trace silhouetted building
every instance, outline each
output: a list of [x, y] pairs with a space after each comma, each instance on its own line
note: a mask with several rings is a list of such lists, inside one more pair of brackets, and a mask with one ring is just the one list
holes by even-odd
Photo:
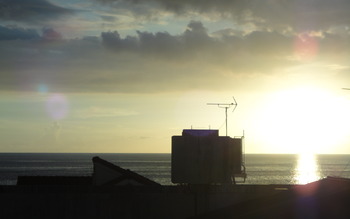
[[217, 209], [213, 211], [204, 213], [190, 218], [195, 219], [216, 219], [237, 218], [252, 219], [269, 218], [273, 219], [278, 218], [290, 219], [305, 218], [325, 219], [334, 218], [350, 218], [350, 210], [349, 206], [350, 198], [350, 179], [342, 178], [329, 177], [304, 185], [294, 185], [283, 191], [274, 194], [266, 195], [248, 200], [242, 201], [226, 207]]
[[93, 185], [96, 186], [112, 185], [119, 186], [129, 185], [136, 186], [159, 186], [161, 185], [145, 177], [127, 169], [124, 169], [120, 167], [102, 159], [98, 157], [93, 157]]
[[239, 174], [245, 176], [245, 171], [242, 158], [242, 153], [243, 137], [233, 138], [226, 136], [218, 136], [218, 130], [210, 130], [184, 129], [181, 136], [172, 136], [172, 156], [171, 177], [173, 183], [202, 184], [210, 184], [214, 183], [231, 184], [234, 180], [235, 175]]
[[93, 172], [92, 176], [18, 176], [17, 185], [55, 185], [84, 186], [82, 185], [89, 186], [160, 186], [160, 184], [153, 181], [145, 177], [127, 169], [122, 168], [98, 157], [93, 157]]
[[59, 185], [74, 186], [72, 185], [81, 186], [92, 185], [92, 177], [90, 176], [18, 176], [17, 183], [17, 185]]
[[[217, 219], [224, 218], [315, 218], [350, 218], [350, 209], [348, 205], [350, 201], [350, 179], [330, 177], [304, 185], [207, 185], [193, 185], [161, 186], [157, 183], [138, 174], [117, 166], [98, 157], [93, 158], [94, 169], [92, 177], [60, 176], [19, 176], [17, 186], [0, 186], [0, 218], [48, 218], [53, 219], [70, 218], [74, 219], [101, 218], [109, 219], [116, 218], [171, 218], [175, 219], [186, 218], [213, 218]], [[212, 136], [214, 140], [218, 137], [215, 132], [209, 132], [193, 131], [191, 135], [208, 137], [205, 133]]]

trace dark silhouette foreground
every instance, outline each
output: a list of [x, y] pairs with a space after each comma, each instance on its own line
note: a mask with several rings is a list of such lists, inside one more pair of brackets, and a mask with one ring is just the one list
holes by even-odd
[[17, 186], [0, 186], [0, 218], [75, 218], [103, 218], [107, 219], [112, 218], [350, 218], [350, 179], [329, 177], [306, 185], [193, 185], [163, 186], [134, 172], [119, 167], [98, 157], [93, 157], [94, 168], [92, 176], [84, 177], [54, 176], [19, 176]]

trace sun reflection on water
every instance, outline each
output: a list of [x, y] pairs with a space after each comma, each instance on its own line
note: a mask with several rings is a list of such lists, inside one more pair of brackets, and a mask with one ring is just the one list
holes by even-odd
[[294, 180], [296, 184], [305, 184], [316, 181], [320, 179], [320, 174], [316, 157], [314, 154], [310, 153], [303, 153], [298, 155], [298, 160], [297, 165], [295, 171]]

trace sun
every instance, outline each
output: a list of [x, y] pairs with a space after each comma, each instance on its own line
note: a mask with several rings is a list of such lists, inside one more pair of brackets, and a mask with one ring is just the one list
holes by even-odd
[[313, 87], [299, 87], [291, 89], [285, 90], [274, 93], [264, 104], [259, 111], [259, 115], [255, 127], [256, 131], [268, 149], [274, 150], [278, 153], [337, 153], [335, 150], [337, 146], [346, 140], [348, 136], [348, 126], [350, 109], [349, 105], [350, 101], [326, 90]]

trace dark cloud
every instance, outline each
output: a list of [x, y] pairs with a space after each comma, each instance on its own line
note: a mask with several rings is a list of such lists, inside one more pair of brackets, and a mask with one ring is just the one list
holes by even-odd
[[[293, 45], [293, 37], [289, 36], [285, 36], [276, 32], [253, 32], [243, 37], [237, 37], [223, 33], [214, 37], [209, 35], [206, 29], [201, 22], [195, 21], [191, 21], [188, 25], [186, 30], [181, 35], [171, 35], [166, 32], [160, 32], [154, 33], [137, 31], [137, 37], [128, 36], [122, 39], [118, 32], [105, 32], [101, 35], [103, 44], [107, 48], [119, 52], [123, 51], [136, 52], [139, 54], [154, 55], [158, 58], [163, 59], [170, 59], [185, 60], [189, 58], [193, 59], [205, 57], [211, 59], [211, 62], [217, 62], [219, 66], [224, 63], [235, 62], [231, 58], [239, 58], [241, 54], [247, 55], [248, 54], [266, 56], [285, 56], [291, 53]], [[228, 55], [223, 59], [222, 55]]]
[[102, 32], [101, 35], [102, 41], [103, 43], [107, 48], [119, 51], [126, 50], [133, 50], [138, 47], [138, 42], [137, 38], [129, 36], [124, 39], [121, 38], [119, 33], [116, 31], [112, 32]]
[[40, 23], [49, 20], [53, 20], [63, 16], [70, 15], [75, 11], [55, 5], [46, 0], [0, 0], [0, 20], [7, 21], [18, 21], [26, 23]]
[[175, 1], [171, 0], [148, 0], [144, 1], [134, 0], [129, 1], [127, 0], [95, 0], [104, 3], [113, 3], [112, 5], [118, 6], [117, 5], [123, 2], [128, 2], [136, 5], [138, 4], [142, 4], [157, 3], [162, 6], [167, 10], [172, 11], [179, 13], [184, 13], [185, 10], [190, 8], [200, 10], [198, 11], [207, 12], [213, 10], [224, 10], [226, 7], [226, 10], [235, 6], [236, 7], [242, 8], [242, 5], [246, 5], [245, 1], [239, 0], [214, 0], [216, 1], [210, 0], [179, 0]]
[[62, 39], [62, 35], [60, 33], [56, 31], [52, 28], [43, 28], [42, 33], [43, 33], [42, 38], [42, 39], [47, 40], [60, 40]]
[[[201, 88], [212, 89], [221, 89], [226, 86], [244, 86], [243, 80], [255, 80], [261, 76], [270, 75], [295, 65], [304, 64], [303, 60], [296, 59], [295, 43], [297, 39], [308, 39], [318, 45], [313, 58], [317, 62], [323, 59], [326, 64], [330, 59], [332, 65], [341, 68], [347, 63], [350, 56], [348, 50], [349, 38], [331, 34], [319, 35], [303, 35], [303, 38], [290, 35], [284, 35], [275, 31], [266, 32], [257, 31], [244, 35], [238, 36], [229, 31], [216, 32], [215, 36], [209, 34], [201, 22], [192, 20], [181, 34], [175, 35], [165, 32], [158, 32], [154, 33], [137, 30], [136, 35], [122, 37], [117, 31], [111, 32], [102, 32], [100, 38], [93, 37], [71, 40], [61, 39], [59, 33], [52, 29], [45, 29], [42, 37], [54, 40], [44, 40], [28, 41], [24, 40], [0, 41], [2, 51], [0, 59], [1, 68], [0, 73], [0, 89], [5, 90], [35, 90], [38, 86], [43, 84], [47, 86], [49, 92], [153, 92]], [[336, 54], [341, 54], [341, 60]]]
[[[170, 11], [180, 15], [185, 15], [195, 11], [207, 16], [216, 15], [221, 15], [226, 18], [230, 18], [239, 23], [250, 23], [255, 25], [259, 28], [272, 28], [276, 30], [283, 31], [290, 29], [296, 32], [315, 30], [326, 30], [334, 26], [349, 26], [350, 22], [350, 15], [348, 12], [350, 9], [350, 2], [346, 0], [337, 0], [333, 1], [323, 0], [314, 0], [310, 1], [300, 0], [217, 0], [179, 0], [175, 1], [171, 0], [151, 0], [139, 1], [135, 0], [131, 1], [125, 0], [95, 0], [104, 3], [115, 3], [110, 5], [119, 7], [121, 3], [128, 2], [137, 5], [157, 4], [159, 9]], [[155, 13], [155, 10], [148, 10], [148, 13]], [[128, 9], [133, 11], [133, 7]]]
[[63, 38], [61, 34], [52, 28], [43, 28], [40, 35], [37, 30], [33, 29], [24, 28], [16, 26], [1, 26], [0, 24], [0, 40], [40, 40], [49, 41], [62, 40]]
[[202, 49], [210, 47], [215, 44], [215, 40], [210, 37], [209, 36], [206, 29], [201, 22], [191, 21], [187, 27], [186, 31], [180, 35], [171, 35], [166, 32], [160, 32], [154, 33], [137, 31], [137, 37], [129, 36], [121, 38], [118, 32], [103, 32], [101, 35], [103, 43], [106, 48], [116, 51], [132, 51], [148, 55], [154, 55], [159, 58], [163, 57], [165, 58], [174, 57], [178, 58], [190, 56]]
[[350, 2], [345, 0], [338, 0], [334, 1], [320, 0], [305, 1], [301, 0], [283, 1], [275, 0], [271, 1], [266, 0], [259, 3], [255, 1], [257, 7], [250, 9], [256, 17], [264, 18], [264, 23], [273, 27], [290, 27], [298, 32], [302, 31], [321, 30], [326, 30], [333, 26], [345, 25], [349, 25], [349, 20], [350, 16], [348, 12], [350, 8]]
[[0, 26], [0, 40], [22, 40], [39, 39], [39, 35], [37, 31], [33, 29], [27, 29], [14, 26], [10, 26], [6, 27], [4, 26]]

